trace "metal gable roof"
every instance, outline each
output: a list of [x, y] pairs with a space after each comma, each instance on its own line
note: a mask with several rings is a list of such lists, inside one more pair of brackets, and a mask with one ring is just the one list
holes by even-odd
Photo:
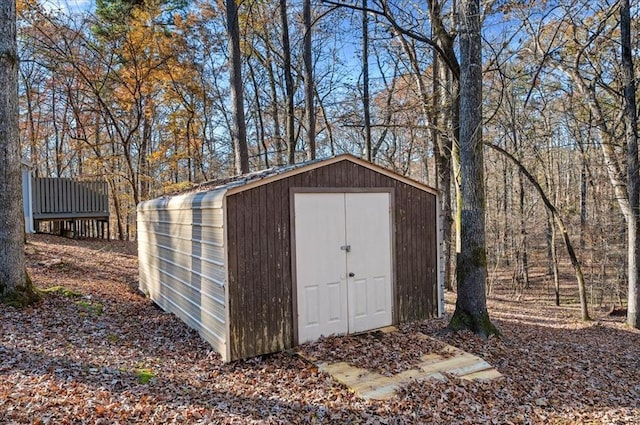
[[221, 203], [224, 197], [295, 175], [342, 161], [347, 161], [364, 167], [414, 187], [420, 190], [437, 195], [438, 191], [434, 188], [420, 182], [354, 156], [350, 154], [342, 154], [333, 157], [308, 161], [295, 164], [273, 167], [239, 176], [201, 183], [182, 193], [166, 195], [156, 199], [152, 202], [148, 201], [141, 203], [138, 209], [147, 209], [153, 205], [157, 208], [161, 205], [167, 206], [171, 204], [175, 206], [182, 204], [181, 208], [186, 208], [194, 202], [199, 203], [205, 200], [209, 202]]
[[[203, 190], [218, 190], [223, 189], [227, 191], [227, 195], [233, 194], [301, 173], [332, 164], [343, 161], [347, 161], [359, 165], [397, 180], [421, 190], [427, 192], [437, 195], [438, 191], [436, 189], [418, 181], [401, 175], [380, 166], [361, 159], [349, 154], [343, 154], [332, 157], [323, 159], [318, 159], [291, 165], [275, 167], [247, 174], [230, 181], [223, 185]], [[206, 183], [201, 186], [207, 185]]]

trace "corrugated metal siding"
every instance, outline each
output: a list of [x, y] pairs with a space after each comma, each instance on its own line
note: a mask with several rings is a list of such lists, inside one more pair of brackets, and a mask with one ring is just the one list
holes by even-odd
[[224, 191], [185, 195], [168, 199], [158, 199], [141, 203], [137, 209], [140, 274], [140, 289], [165, 310], [175, 314], [197, 331], [225, 358], [227, 357], [227, 306], [225, 290], [224, 214], [223, 203]]
[[292, 347], [294, 343], [294, 313], [292, 303], [293, 289], [290, 224], [290, 188], [394, 188], [394, 248], [393, 257], [394, 279], [394, 322], [402, 322], [436, 317], [438, 313], [437, 245], [436, 196], [349, 161], [341, 161], [227, 196], [227, 226], [229, 258], [228, 270], [229, 282], [230, 344], [231, 358], [235, 359], [272, 352]]

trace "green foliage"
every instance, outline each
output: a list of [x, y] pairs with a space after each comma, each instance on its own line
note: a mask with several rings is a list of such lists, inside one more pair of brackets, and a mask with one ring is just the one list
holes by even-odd
[[155, 376], [154, 372], [150, 369], [144, 368], [140, 368], [135, 370], [135, 374], [140, 384], [148, 384]]
[[56, 286], [48, 288], [39, 288], [38, 290], [42, 295], [51, 294], [59, 294], [67, 298], [78, 298], [82, 296], [82, 294], [69, 289], [62, 286]]
[[187, 0], [96, 0], [96, 15], [98, 19], [96, 24], [92, 26], [92, 32], [98, 37], [104, 39], [112, 39], [127, 32], [135, 17], [134, 11], [137, 9], [141, 10], [158, 7], [168, 13], [164, 16], [172, 20], [172, 12], [185, 8], [187, 5]]
[[144, 2], [121, 0], [96, 0], [96, 14], [98, 18], [98, 23], [93, 26], [92, 30], [97, 37], [107, 39], [115, 37], [118, 34], [125, 32], [134, 7], [135, 6]]
[[81, 308], [81, 313], [93, 315], [98, 316], [102, 315], [103, 311], [103, 306], [101, 303], [84, 300], [80, 300], [75, 303]]

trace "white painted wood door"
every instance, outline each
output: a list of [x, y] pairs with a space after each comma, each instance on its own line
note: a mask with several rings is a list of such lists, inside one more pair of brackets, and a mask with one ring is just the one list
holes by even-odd
[[317, 339], [322, 335], [339, 334], [364, 331], [390, 325], [392, 321], [391, 242], [390, 202], [388, 193], [299, 193], [294, 196], [298, 326], [298, 339], [300, 343]]
[[391, 248], [391, 222], [389, 193], [348, 193], [345, 197], [346, 225], [346, 235], [347, 243], [351, 248], [347, 258], [349, 332], [360, 332], [387, 326], [392, 324]]

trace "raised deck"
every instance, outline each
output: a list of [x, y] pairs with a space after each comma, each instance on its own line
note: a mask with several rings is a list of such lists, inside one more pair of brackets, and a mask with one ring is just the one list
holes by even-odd
[[43, 227], [49, 227], [46, 231], [72, 237], [80, 236], [109, 238], [109, 204], [107, 183], [103, 181], [83, 181], [67, 178], [31, 178], [31, 200], [33, 227], [36, 232], [43, 231]]

